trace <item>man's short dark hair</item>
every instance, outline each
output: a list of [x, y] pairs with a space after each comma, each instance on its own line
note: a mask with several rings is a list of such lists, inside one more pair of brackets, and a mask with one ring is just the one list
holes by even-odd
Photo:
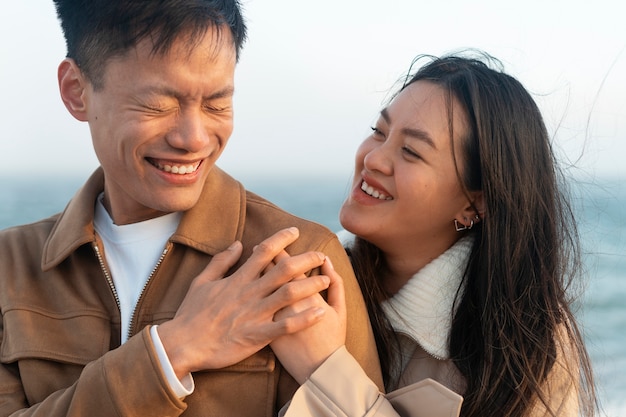
[[102, 86], [105, 66], [110, 58], [123, 55], [145, 38], [151, 38], [154, 46], [152, 52], [156, 54], [167, 53], [176, 39], [183, 34], [189, 37], [189, 49], [210, 29], [215, 29], [218, 37], [226, 27], [231, 31], [237, 59], [246, 37], [246, 27], [238, 0], [54, 0], [57, 12], [65, 37], [67, 49], [67, 57], [73, 59], [96, 89]]

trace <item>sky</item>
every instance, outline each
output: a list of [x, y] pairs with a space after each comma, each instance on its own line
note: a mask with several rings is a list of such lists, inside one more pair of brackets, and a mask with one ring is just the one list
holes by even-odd
[[[235, 130], [218, 164], [237, 177], [350, 177], [354, 152], [369, 130], [397, 80], [407, 71], [413, 58], [420, 54], [438, 55], [466, 48], [479, 48], [502, 60], [506, 71], [520, 80], [532, 92], [541, 109], [563, 166], [587, 177], [626, 176], [626, 31], [619, 1], [543, 0], [508, 2], [499, 0], [449, 1], [442, 2], [410, 0], [242, 0], [250, 34], [236, 71]], [[70, 117], [59, 97], [56, 76], [57, 65], [65, 57], [65, 45], [51, 0], [28, 0], [4, 4], [0, 24], [0, 174], [17, 175], [89, 174], [98, 164], [90, 142], [88, 126]]]

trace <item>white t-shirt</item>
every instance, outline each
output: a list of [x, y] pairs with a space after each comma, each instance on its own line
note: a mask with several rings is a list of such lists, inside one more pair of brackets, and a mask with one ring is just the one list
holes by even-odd
[[[98, 197], [95, 209], [94, 226], [104, 245], [104, 256], [117, 293], [121, 317], [121, 343], [127, 342], [130, 324], [135, 307], [142, 291], [164, 251], [169, 238], [176, 230], [182, 216], [181, 212], [172, 213], [144, 221], [120, 226], [114, 224], [109, 214], [102, 203], [103, 193]], [[162, 368], [174, 392], [181, 398], [193, 393], [194, 385], [191, 375], [187, 375], [182, 381], [178, 380], [170, 363], [156, 330], [156, 326], [152, 326], [151, 333]]]
[[134, 309], [145, 285], [165, 248], [167, 241], [177, 228], [182, 214], [177, 212], [140, 222], [121, 226], [115, 225], [102, 203], [102, 195], [97, 199], [94, 221], [96, 231], [103, 241], [106, 261], [119, 299], [122, 324], [121, 343], [127, 340], [130, 323]]

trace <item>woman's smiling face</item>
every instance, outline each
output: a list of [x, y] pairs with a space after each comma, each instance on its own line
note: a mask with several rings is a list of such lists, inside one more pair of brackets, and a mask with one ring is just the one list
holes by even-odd
[[346, 229], [378, 246], [382, 251], [395, 257], [406, 255], [412, 257], [421, 255], [436, 257], [455, 242], [460, 237], [454, 227], [454, 218], [462, 220], [470, 203], [458, 178], [451, 147], [454, 142], [458, 162], [462, 160], [460, 142], [466, 131], [465, 113], [456, 100], [452, 99], [454, 141], [450, 140], [449, 117], [444, 89], [429, 81], [417, 81], [405, 88], [381, 113], [371, 135], [364, 140], [356, 154], [353, 189], [340, 210], [340, 221]]

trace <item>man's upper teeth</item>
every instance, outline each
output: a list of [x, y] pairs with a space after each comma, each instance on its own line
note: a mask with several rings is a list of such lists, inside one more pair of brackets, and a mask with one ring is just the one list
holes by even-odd
[[200, 164], [178, 165], [174, 165], [166, 164], [162, 165], [157, 163], [157, 167], [162, 170], [169, 173], [184, 175], [185, 174], [195, 172]]
[[363, 180], [361, 187], [362, 190], [369, 195], [375, 198], [383, 200], [391, 200], [392, 198], [381, 192], [375, 189], [364, 181]]

